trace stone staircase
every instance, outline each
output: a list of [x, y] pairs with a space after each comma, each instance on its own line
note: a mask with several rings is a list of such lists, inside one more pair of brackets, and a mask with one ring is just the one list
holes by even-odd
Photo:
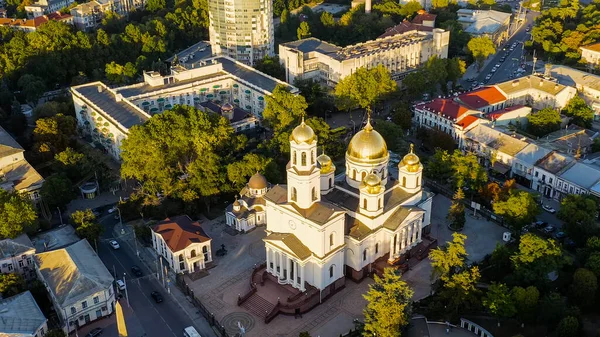
[[248, 298], [241, 306], [249, 311], [258, 317], [265, 318], [269, 312], [270, 313], [275, 306], [257, 294], [255, 293]]

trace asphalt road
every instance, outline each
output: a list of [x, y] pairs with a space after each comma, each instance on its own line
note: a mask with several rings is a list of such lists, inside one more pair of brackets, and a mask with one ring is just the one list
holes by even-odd
[[[164, 337], [181, 337], [183, 329], [194, 324], [189, 317], [166, 292], [153, 275], [137, 258], [135, 252], [126, 243], [118, 241], [122, 248], [115, 250], [109, 246], [108, 240], [113, 238], [113, 227], [117, 222], [111, 214], [103, 218], [101, 222], [105, 229], [102, 240], [98, 244], [98, 254], [111, 273], [115, 272], [121, 280], [125, 274], [129, 304], [133, 311], [134, 318], [127, 319], [128, 328], [131, 336]], [[149, 294], [156, 289], [162, 294], [164, 301], [160, 303], [156, 303]], [[133, 265], [139, 266], [144, 274], [140, 277], [136, 277], [130, 272]], [[118, 336], [116, 328], [113, 332], [109, 329], [102, 333], [104, 337]], [[120, 304], [127, 307], [127, 302], [124, 297]]]
[[[503, 82], [515, 77], [513, 72], [517, 70], [521, 63], [521, 58], [524, 53], [523, 46], [523, 42], [529, 40], [531, 37], [530, 32], [525, 31], [528, 26], [533, 26], [534, 19], [539, 15], [539, 13], [530, 11], [526, 16], [526, 21], [514, 35], [504, 44], [506, 51], [499, 47], [497, 52], [492, 59], [475, 78], [477, 83], [492, 84]], [[500, 64], [500, 66], [494, 74], [491, 71], [496, 64]], [[464, 82], [463, 86], [468, 89], [472, 84], [468, 82]], [[516, 48], [512, 51], [510, 51], [510, 46], [516, 42], [517, 44]], [[489, 74], [493, 74], [489, 81], [485, 79], [485, 78]], [[500, 58], [505, 55], [506, 55], [505, 61], [501, 63]]]

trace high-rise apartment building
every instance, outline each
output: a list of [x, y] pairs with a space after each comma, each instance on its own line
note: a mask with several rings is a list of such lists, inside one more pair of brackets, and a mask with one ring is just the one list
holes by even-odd
[[213, 53], [228, 56], [238, 61], [251, 66], [267, 55], [273, 55], [274, 51], [273, 30], [273, 21], [272, 0], [208, 0], [210, 21], [209, 32]]

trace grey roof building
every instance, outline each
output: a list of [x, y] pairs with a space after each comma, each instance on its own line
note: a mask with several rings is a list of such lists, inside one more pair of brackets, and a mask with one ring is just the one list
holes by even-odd
[[5, 299], [0, 300], [0, 336], [5, 337], [42, 337], [48, 331], [47, 326], [47, 319], [41, 311], [35, 300], [30, 292], [27, 291]]
[[26, 234], [23, 234], [13, 239], [8, 238], [6, 239], [0, 240], [0, 273], [17, 273], [21, 274], [27, 279], [35, 277], [35, 270], [33, 262], [33, 256], [35, 253], [35, 249], [32, 243]]

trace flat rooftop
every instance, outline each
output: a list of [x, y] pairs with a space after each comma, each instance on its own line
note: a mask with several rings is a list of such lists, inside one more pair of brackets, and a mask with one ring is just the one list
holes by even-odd
[[152, 86], [146, 83], [140, 83], [124, 87], [116, 88], [115, 91], [121, 94], [124, 98], [129, 98], [145, 94], [149, 94], [160, 91], [160, 95], [168, 95], [167, 93], [170, 89], [174, 90], [178, 90], [178, 86], [179, 87], [201, 81], [215, 79], [219, 77], [229, 75], [225, 72], [218, 72], [181, 81], [176, 81], [172, 83], [169, 83], [156, 86]]

